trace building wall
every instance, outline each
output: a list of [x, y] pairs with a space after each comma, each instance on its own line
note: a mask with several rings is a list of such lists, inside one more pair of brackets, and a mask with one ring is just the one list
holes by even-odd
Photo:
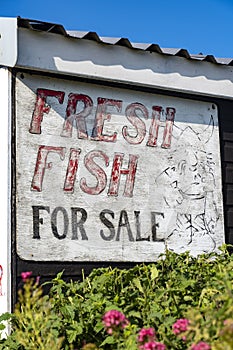
[[1, 170], [0, 174], [1, 184], [0, 209], [1, 211], [1, 233], [0, 256], [0, 312], [6, 312], [10, 310], [11, 304], [11, 267], [12, 269], [11, 260], [11, 234], [10, 211], [11, 175], [10, 155], [11, 157], [11, 132], [10, 128], [11, 120], [11, 73], [5, 68], [0, 68], [0, 106], [1, 114], [0, 143], [0, 160]]
[[233, 101], [223, 100], [219, 102], [219, 109], [221, 117], [220, 122], [221, 129], [220, 130], [221, 144], [222, 166], [224, 204], [225, 224], [226, 243], [233, 244], [233, 118], [232, 120]]

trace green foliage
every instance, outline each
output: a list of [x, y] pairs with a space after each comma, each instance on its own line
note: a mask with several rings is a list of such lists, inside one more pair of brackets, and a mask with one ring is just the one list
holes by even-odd
[[[203, 254], [194, 259], [189, 253], [177, 254], [168, 250], [156, 263], [146, 264], [141, 264], [127, 270], [107, 268], [95, 269], [80, 282], [64, 282], [61, 272], [51, 282], [50, 296], [43, 296], [41, 288], [31, 280], [26, 281], [22, 291], [19, 291], [19, 301], [11, 318], [12, 332], [8, 338], [0, 343], [0, 349], [20, 350], [43, 349], [57, 350], [62, 349], [89, 349], [114, 350], [118, 349], [131, 350], [137, 350], [137, 335], [139, 330], [144, 327], [155, 327], [158, 342], [166, 344], [167, 349], [176, 350], [190, 349], [191, 344], [204, 341], [211, 345], [211, 349], [215, 350], [226, 349], [233, 349], [233, 258], [224, 246], [221, 254]], [[104, 313], [112, 309], [119, 310], [126, 316], [130, 323], [116, 335], [106, 333], [102, 320]], [[176, 320], [181, 318], [189, 318], [190, 324], [187, 331], [178, 336], [173, 333], [172, 326]], [[182, 336], [186, 336], [186, 341], [182, 340]]]
[[[48, 296], [43, 296], [42, 287], [39, 287], [37, 283], [34, 283], [33, 279], [28, 279], [24, 285], [23, 290], [19, 290], [18, 298], [19, 300], [15, 308], [14, 313], [11, 318], [11, 324], [12, 332], [10, 336], [0, 345], [0, 349], [11, 349], [9, 350], [22, 349], [33, 350], [37, 349], [42, 350], [55, 349], [59, 350], [61, 348], [63, 340], [59, 333], [60, 325], [60, 321], [56, 313], [52, 310], [50, 301]], [[9, 320], [10, 316], [9, 314], [4, 314], [7, 320]]]

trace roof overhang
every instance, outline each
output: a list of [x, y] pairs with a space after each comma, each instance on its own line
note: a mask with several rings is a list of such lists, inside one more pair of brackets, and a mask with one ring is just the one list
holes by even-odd
[[148, 87], [187, 93], [233, 99], [233, 68], [231, 59], [222, 61], [215, 59], [212, 55], [197, 57], [191, 56], [187, 50], [162, 49], [156, 44], [145, 45], [133, 44], [126, 38], [105, 40], [94, 33], [67, 32], [61, 25], [18, 18], [0, 18], [0, 66], [13, 67], [73, 76], [87, 78], [96, 80], [116, 82], [131, 85]]

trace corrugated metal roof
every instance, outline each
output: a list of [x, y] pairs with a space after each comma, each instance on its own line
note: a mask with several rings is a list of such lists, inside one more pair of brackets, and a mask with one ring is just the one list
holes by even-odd
[[18, 27], [27, 28], [33, 30], [49, 32], [62, 35], [69, 37], [81, 39], [91, 40], [100, 43], [111, 45], [117, 45], [126, 47], [132, 49], [154, 52], [165, 55], [178, 56], [193, 60], [206, 61], [211, 63], [224, 65], [233, 66], [233, 58], [217, 58], [213, 55], [193, 54], [189, 53], [188, 50], [181, 48], [162, 48], [157, 44], [152, 43], [148, 44], [144, 43], [132, 43], [129, 39], [125, 38], [101, 37], [95, 32], [75, 31], [67, 31], [62, 25], [35, 20], [18, 17]]

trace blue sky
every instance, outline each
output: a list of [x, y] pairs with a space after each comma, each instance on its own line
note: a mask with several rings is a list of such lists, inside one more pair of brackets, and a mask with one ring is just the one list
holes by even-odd
[[73, 30], [96, 31], [100, 36], [121, 37], [125, 37], [134, 42], [156, 43], [162, 47], [183, 48], [187, 49], [190, 53], [195, 54], [201, 53], [205, 54], [212, 54], [217, 57], [233, 57], [233, 0], [119, 0], [115, 1], [107, 0], [70, 0], [66, 1], [56, 0], [41, 0], [37, 1], [29, 0], [0, 0], [0, 17], [13, 17], [18, 16], [61, 24], [68, 30]]

